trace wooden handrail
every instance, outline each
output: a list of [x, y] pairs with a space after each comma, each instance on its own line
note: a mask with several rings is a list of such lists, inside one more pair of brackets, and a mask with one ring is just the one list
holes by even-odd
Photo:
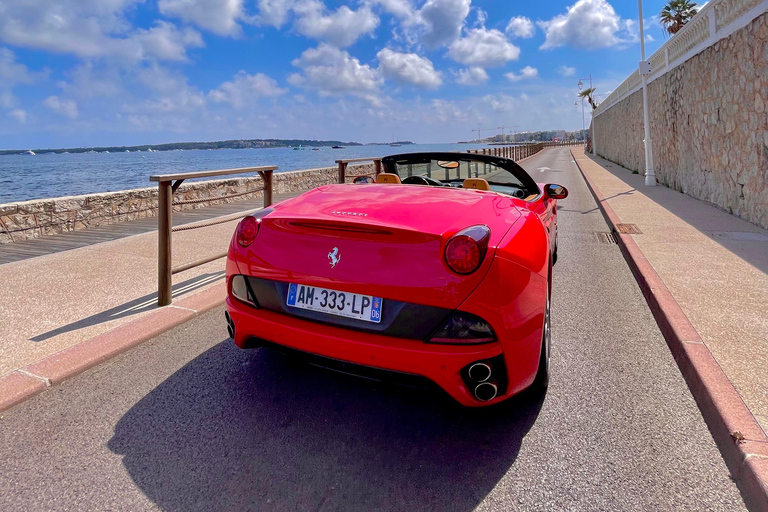
[[260, 167], [236, 168], [232, 169], [218, 170], [199, 171], [184, 173], [179, 173], [159, 175], [152, 175], [149, 179], [153, 182], [160, 182], [181, 180], [197, 178], [209, 177], [236, 174], [243, 174], [252, 172], [273, 171], [277, 170], [278, 166], [262, 166]]
[[381, 172], [381, 163], [382, 157], [373, 157], [369, 158], [341, 159], [335, 161], [338, 165], [338, 183], [342, 184], [346, 183], [346, 169], [348, 164], [352, 162], [358, 162], [373, 161], [375, 168], [375, 174], [378, 176]]
[[158, 306], [166, 306], [172, 303], [172, 274], [183, 271], [222, 257], [221, 255], [184, 265], [173, 269], [171, 248], [172, 234], [173, 194], [186, 179], [251, 173], [255, 172], [260, 175], [264, 183], [263, 191], [264, 207], [271, 205], [273, 196], [272, 178], [277, 166], [254, 167], [156, 175], [150, 176], [150, 181], [158, 182]]

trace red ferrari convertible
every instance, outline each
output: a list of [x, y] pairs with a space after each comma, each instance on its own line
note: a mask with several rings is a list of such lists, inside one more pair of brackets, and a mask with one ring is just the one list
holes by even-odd
[[226, 268], [228, 291], [226, 317], [230, 334], [239, 348], [271, 347], [302, 355], [333, 369], [374, 378], [393, 376], [409, 384], [434, 383], [466, 407], [495, 404], [533, 385], [544, 390], [548, 384], [550, 352], [550, 299], [552, 268], [557, 256], [557, 200], [567, 197], [567, 189], [556, 184], [539, 185], [517, 164], [510, 159], [463, 153], [412, 153], [387, 157], [382, 161], [384, 172], [375, 177], [359, 177], [354, 184], [325, 185], [246, 217], [239, 223], [230, 245]]

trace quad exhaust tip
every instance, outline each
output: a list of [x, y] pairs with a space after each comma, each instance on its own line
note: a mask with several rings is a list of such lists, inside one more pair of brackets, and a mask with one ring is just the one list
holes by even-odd
[[498, 390], [496, 384], [489, 382], [482, 382], [475, 387], [474, 394], [476, 398], [480, 401], [486, 402], [494, 399], [497, 395]]
[[474, 363], [468, 370], [468, 374], [469, 378], [476, 382], [481, 383], [485, 382], [491, 377], [492, 369], [488, 364], [484, 363]]
[[235, 328], [234, 323], [231, 317], [228, 312], [229, 311], [225, 311], [225, 316], [227, 324], [227, 328], [229, 336], [234, 339], [235, 333]]

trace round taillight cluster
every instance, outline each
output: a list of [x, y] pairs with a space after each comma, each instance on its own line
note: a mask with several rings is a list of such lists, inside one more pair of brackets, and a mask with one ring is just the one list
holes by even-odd
[[251, 216], [247, 216], [242, 219], [237, 228], [237, 241], [240, 246], [247, 247], [252, 244], [256, 237], [259, 227], [259, 220]]
[[490, 236], [490, 230], [487, 226], [479, 225], [467, 228], [455, 234], [447, 243], [445, 249], [445, 261], [449, 268], [456, 273], [464, 275], [472, 273], [480, 267], [485, 256]]
[[445, 255], [448, 266], [455, 272], [461, 274], [468, 274], [476, 270], [480, 264], [481, 260], [479, 247], [477, 242], [468, 236], [456, 236], [449, 241], [446, 247]]

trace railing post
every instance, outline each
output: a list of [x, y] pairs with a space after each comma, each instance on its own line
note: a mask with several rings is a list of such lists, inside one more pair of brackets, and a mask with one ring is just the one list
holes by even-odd
[[262, 177], [264, 185], [263, 202], [263, 206], [267, 207], [271, 205], [273, 201], [273, 186], [272, 188], [273, 180], [273, 171], [271, 170], [260, 173]]
[[343, 162], [339, 162], [338, 165], [338, 183], [340, 184], [344, 184], [345, 182], [345, 172], [347, 165], [347, 163]]
[[172, 301], [172, 274], [171, 263], [172, 209], [172, 185], [170, 181], [158, 181], [158, 307], [170, 305]]

